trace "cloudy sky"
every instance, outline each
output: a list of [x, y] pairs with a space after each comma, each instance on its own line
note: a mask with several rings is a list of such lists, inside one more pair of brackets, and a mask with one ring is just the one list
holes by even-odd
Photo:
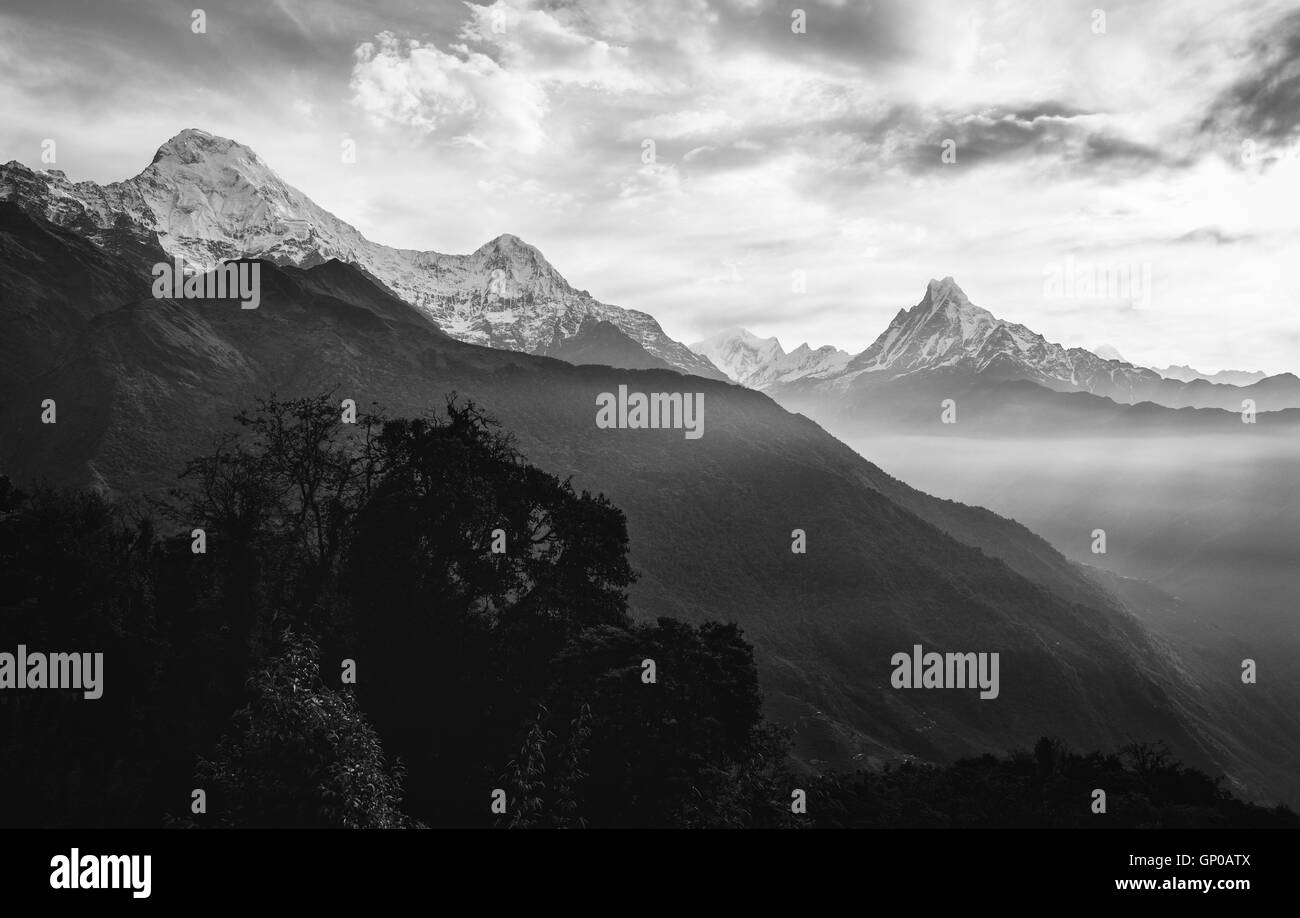
[[[570, 282], [602, 300], [651, 312], [674, 338], [690, 342], [732, 324], [782, 340], [863, 350], [900, 307], [914, 305], [930, 277], [954, 276], [974, 302], [1070, 346], [1112, 344], [1133, 362], [1300, 372], [1300, 3], [1143, 2], [827, 0], [499, 0], [491, 5], [423, 0], [206, 3], [206, 34], [192, 32], [194, 1], [5, 0], [0, 21], [0, 157], [39, 166], [42, 139], [57, 140], [58, 164], [74, 180], [112, 181], [138, 173], [163, 141], [195, 126], [246, 143], [291, 183], [379, 243], [463, 253], [506, 231], [536, 245]], [[1099, 272], [1124, 282], [1117, 296], [1096, 296], [1084, 285]], [[343, 140], [356, 142], [356, 163], [341, 162]]]

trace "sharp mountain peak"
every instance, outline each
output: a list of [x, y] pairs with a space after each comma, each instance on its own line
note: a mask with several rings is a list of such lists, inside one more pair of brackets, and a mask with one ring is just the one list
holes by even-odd
[[233, 151], [256, 163], [263, 164], [261, 160], [251, 148], [234, 140], [216, 135], [198, 128], [186, 128], [169, 139], [158, 148], [150, 165], [171, 160], [186, 164], [194, 164], [204, 160], [227, 155]]
[[[598, 301], [584, 290], [575, 290], [536, 248], [509, 232], [498, 236], [467, 256], [396, 248], [371, 241], [355, 227], [324, 209], [284, 180], [246, 144], [190, 126], [161, 144], [149, 166], [132, 178], [102, 186], [93, 182], [68, 183], [60, 174], [39, 174], [19, 163], [0, 168], [0, 200], [15, 200], [22, 208], [64, 227], [75, 227], [103, 248], [119, 252], [159, 248], [206, 271], [225, 260], [249, 257], [304, 267], [334, 258], [359, 267], [427, 315], [454, 338], [474, 344], [533, 353], [548, 345], [557, 324], [573, 335], [586, 315], [608, 320], [650, 354], [682, 372], [717, 379], [726, 378], [713, 364], [667, 336], [652, 316]], [[123, 220], [129, 229], [129, 247], [123, 243]]]
[[973, 311], [981, 313], [988, 312], [975, 306], [951, 275], [940, 279], [931, 279], [927, 284], [925, 294], [914, 310], [935, 312], [944, 307], [951, 306], [961, 311]]
[[526, 242], [519, 237], [509, 233], [504, 233], [486, 242], [471, 254], [476, 257], [487, 258], [494, 256], [499, 256], [512, 260], [531, 260], [550, 266], [538, 248]]
[[955, 295], [965, 299], [965, 294], [957, 284], [952, 276], [946, 276], [941, 279], [936, 279], [932, 278], [927, 285], [927, 291], [932, 294], [945, 295]]

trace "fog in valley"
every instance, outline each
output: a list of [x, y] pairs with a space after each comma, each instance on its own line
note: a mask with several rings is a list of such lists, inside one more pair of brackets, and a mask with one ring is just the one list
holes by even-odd
[[[1300, 580], [1300, 450], [1294, 437], [1262, 435], [1245, 424], [1240, 434], [1184, 437], [995, 440], [946, 436], [890, 435], [847, 439], [853, 448], [893, 476], [936, 496], [985, 507], [1021, 522], [1073, 560], [1130, 578], [1148, 581], [1232, 633], [1245, 638], [1265, 637], [1294, 649], [1300, 645], [1295, 603]], [[1105, 554], [1093, 553], [1094, 531], [1105, 530]]]

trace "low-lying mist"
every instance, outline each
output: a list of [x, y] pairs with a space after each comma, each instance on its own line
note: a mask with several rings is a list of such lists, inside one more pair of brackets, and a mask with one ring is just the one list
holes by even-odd
[[[933, 495], [985, 507], [1023, 523], [1072, 559], [1125, 576], [1147, 580], [1214, 618], [1239, 636], [1300, 643], [1296, 604], [1300, 589], [1300, 444], [1293, 438], [1259, 436], [1244, 424], [1242, 434], [1187, 437], [1007, 440], [901, 435], [849, 438], [848, 444], [895, 477]], [[1094, 531], [1105, 530], [1105, 554], [1093, 553]]]

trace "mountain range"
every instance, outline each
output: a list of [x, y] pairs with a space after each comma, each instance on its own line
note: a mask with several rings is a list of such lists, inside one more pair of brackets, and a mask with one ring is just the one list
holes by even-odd
[[[1027, 380], [1059, 392], [1088, 392], [1124, 405], [1148, 402], [1172, 408], [1218, 408], [1240, 412], [1243, 398], [1254, 398], [1258, 412], [1300, 407], [1300, 380], [1290, 374], [1264, 378], [1228, 371], [1211, 378], [1183, 366], [1159, 372], [1049, 342], [1023, 325], [1007, 322], [972, 304], [951, 278], [931, 282], [917, 307], [901, 311], [868, 349], [855, 357], [830, 345], [814, 349], [805, 344], [787, 354], [775, 339], [760, 339], [736, 328], [686, 347], [668, 337], [651, 315], [602, 303], [570, 285], [536, 248], [506, 233], [465, 256], [395, 248], [373, 242], [284, 181], [248, 146], [190, 128], [162, 144], [144, 171], [115, 183], [72, 182], [59, 170], [36, 171], [14, 161], [0, 167], [0, 198], [85, 235], [110, 252], [137, 256], [155, 246], [202, 271], [231, 258], [257, 258], [305, 268], [333, 258], [357, 266], [433, 319], [453, 339], [499, 348], [561, 356], [563, 343], [578, 337], [588, 319], [610, 324], [646, 353], [633, 358], [627, 345], [620, 365], [665, 365], [678, 371], [774, 391], [801, 380], [821, 380], [829, 393], [848, 390], [859, 375], [870, 374], [872, 385], [921, 371], [960, 369], [989, 380]], [[802, 404], [806, 385], [791, 397]]]
[[197, 129], [186, 129], [163, 144], [145, 169], [132, 178], [106, 185], [69, 181], [61, 170], [37, 171], [12, 161], [0, 167], [0, 201], [7, 200], [58, 225], [76, 230], [110, 252], [137, 255], [155, 241], [169, 257], [177, 257], [205, 272], [230, 259], [258, 258], [282, 265], [308, 267], [333, 259], [356, 265], [432, 318], [449, 335], [465, 342], [532, 353], [550, 346], [557, 336], [573, 337], [588, 316], [611, 322], [653, 356], [682, 371], [710, 378], [724, 378], [709, 362], [667, 336], [651, 315], [598, 302], [588, 292], [574, 289], [536, 249], [511, 234], [500, 235], [466, 256], [397, 248], [373, 242], [281, 179], [251, 148]]
[[[1066, 348], [1017, 323], [1011, 323], [972, 303], [951, 277], [930, 281], [920, 301], [911, 309], [900, 309], [888, 326], [866, 350], [854, 356], [824, 347], [822, 359], [791, 362], [774, 339], [760, 339], [741, 329], [727, 330], [691, 347], [709, 357], [733, 379], [807, 406], [814, 392], [833, 402], [862, 390], [928, 388], [928, 383], [939, 378], [953, 395], [977, 383], [985, 385], [1023, 380], [1057, 393], [1088, 393], [1125, 406], [1146, 402], [1174, 409], [1211, 407], [1240, 413], [1244, 399], [1254, 399], [1256, 411], [1266, 412], [1300, 408], [1300, 379], [1289, 372], [1239, 385], [1194, 376], [1185, 381], [1080, 348]], [[1232, 379], [1244, 379], [1250, 374], [1236, 374]]]
[[813, 349], [806, 342], [787, 354], [776, 338], [760, 338], [741, 328], [731, 328], [690, 345], [691, 350], [707, 358], [733, 380], [750, 388], [762, 390], [774, 384], [804, 377], [821, 377], [839, 370], [852, 358], [849, 353], [829, 345]]
[[[1151, 370], [1051, 342], [1021, 324], [1008, 322], [973, 304], [951, 277], [929, 282], [920, 301], [909, 309], [900, 309], [883, 333], [865, 350], [830, 372], [789, 373], [763, 387], [779, 403], [830, 425], [833, 430], [935, 429], [940, 423], [940, 404], [949, 399], [960, 408], [946, 433], [987, 436], [1080, 433], [1100, 430], [1168, 433], [1230, 429], [1241, 424], [1243, 409], [1252, 401], [1259, 429], [1292, 431], [1300, 421], [1300, 378], [1287, 372], [1243, 386], [1168, 379]], [[778, 364], [759, 360], [744, 369], [749, 378], [763, 378]], [[712, 339], [710, 346], [719, 355], [736, 351], [739, 345]]]
[[1205, 373], [1187, 365], [1171, 365], [1163, 368], [1155, 368], [1155, 372], [1166, 378], [1185, 382], [1189, 382], [1199, 379], [1214, 383], [1219, 383], [1242, 386], [1249, 385], [1267, 378], [1268, 374], [1261, 371], [1222, 370], [1212, 374]]
[[[1124, 598], [1112, 582], [1068, 560], [1024, 526], [981, 508], [933, 498], [890, 476], [806, 418], [785, 410], [767, 395], [709, 376], [684, 377], [681, 366], [619, 369], [602, 361], [659, 356], [625, 325], [592, 309], [531, 348], [561, 352], [574, 362], [465, 340], [464, 325], [440, 323], [438, 309], [384, 280], [374, 261], [324, 256], [347, 224], [288, 223], [248, 204], [256, 191], [235, 181], [242, 203], [227, 212], [204, 190], [235, 149], [206, 135], [154, 160], [193, 159], [171, 172], [176, 215], [157, 223], [162, 198], [142, 206], [158, 173], [130, 189], [60, 198], [66, 179], [8, 166], [0, 206], [0, 335], [5, 361], [0, 381], [0, 471], [25, 485], [44, 480], [139, 500], [166, 491], [187, 458], [204, 451], [238, 411], [271, 391], [290, 396], [327, 390], [399, 414], [422, 414], [453, 390], [497, 416], [531, 462], [611, 499], [627, 513], [631, 561], [641, 575], [629, 598], [636, 616], [736, 621], [755, 646], [769, 714], [792, 728], [800, 761], [810, 769], [999, 751], [1049, 733], [1086, 748], [1111, 747], [1136, 739], [1164, 738], [1185, 761], [1223, 772], [1247, 796], [1292, 796], [1300, 743], [1290, 728], [1290, 698], [1271, 689], [1245, 700], [1221, 672], [1221, 657], [1187, 657], [1145, 622], [1147, 600]], [[263, 300], [255, 311], [226, 300], [156, 299], [149, 295], [150, 266], [169, 255], [228, 257], [232, 243], [258, 249]], [[890, 657], [918, 643], [942, 651], [998, 651], [1002, 658], [1002, 691], [996, 703], [962, 692], [907, 692], [890, 688]], [[968, 320], [954, 284], [935, 282], [916, 318], [900, 314], [889, 340], [822, 377], [807, 376], [779, 386], [863, 378], [887, 366], [918, 368], [937, 354], [910, 341], [932, 321], [953, 331]], [[657, 430], [601, 430], [594, 423], [596, 397], [624, 385], [635, 391], [702, 392], [708, 436], [692, 441]], [[477, 270], [479, 303], [496, 278], [517, 283], [512, 300], [530, 316], [555, 309], [568, 285], [527, 256], [532, 269], [482, 267], [520, 254], [511, 236], [482, 258], [461, 255], [447, 271], [407, 276], [409, 282], [465, 290], [447, 276]], [[58, 405], [57, 424], [40, 422], [46, 398]], [[807, 553], [790, 551], [794, 529], [807, 533]], [[227, 221], [236, 212], [254, 226]]]

